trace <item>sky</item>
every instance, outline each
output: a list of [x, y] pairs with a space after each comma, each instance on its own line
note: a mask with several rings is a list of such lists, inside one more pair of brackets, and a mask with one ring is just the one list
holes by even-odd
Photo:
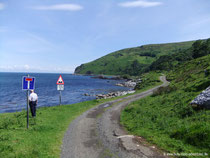
[[0, 72], [40, 72], [63, 73], [72, 73], [77, 66], [89, 62], [115, 51], [126, 48], [139, 46], [147, 44], [178, 42], [201, 39], [210, 38], [210, 0], [92, 0], [88, 1], [80, 0], [0, 0]]

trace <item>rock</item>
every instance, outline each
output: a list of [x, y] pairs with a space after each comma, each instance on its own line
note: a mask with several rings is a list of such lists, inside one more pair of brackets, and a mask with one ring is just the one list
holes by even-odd
[[110, 79], [102, 75], [98, 75], [100, 76], [95, 76], [91, 78], [100, 79]]
[[135, 92], [133, 89], [132, 91], [128, 91], [128, 94], [136, 93]]
[[190, 104], [194, 107], [198, 107], [206, 109], [210, 109], [210, 85], [206, 90], [202, 91]]
[[137, 81], [135, 82], [140, 83], [143, 81], [140, 79], [141, 78], [137, 79]]
[[90, 96], [91, 95], [87, 93], [83, 94], [86, 96]]
[[117, 76], [110, 76], [98, 75], [99, 76], [94, 76], [90, 78], [101, 79], [114, 80], [121, 80], [123, 79]]
[[123, 86], [121, 87], [125, 86], [121, 83], [117, 83], [116, 86]]
[[98, 94], [96, 95], [96, 99], [104, 99], [111, 98], [119, 96], [121, 96], [134, 93], [136, 91], [133, 90], [131, 91], [121, 91], [123, 92], [119, 91], [115, 92], [111, 92], [107, 94]]
[[135, 87], [137, 83], [131, 80], [127, 81], [123, 83], [118, 83], [115, 85], [125, 87], [130, 87], [134, 88]]

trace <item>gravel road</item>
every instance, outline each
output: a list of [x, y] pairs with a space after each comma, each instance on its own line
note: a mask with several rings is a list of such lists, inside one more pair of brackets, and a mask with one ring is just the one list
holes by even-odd
[[146, 145], [144, 140], [140, 137], [129, 135], [126, 132], [120, 124], [120, 115], [121, 111], [125, 106], [134, 101], [152, 94], [154, 90], [155, 90], [161, 86], [167, 86], [168, 82], [166, 81], [165, 76], [161, 76], [160, 79], [163, 83], [162, 85], [158, 86], [147, 91], [129, 96], [119, 99], [101, 104], [96, 107], [89, 110], [84, 113], [74, 120], [70, 125], [63, 139], [63, 144], [61, 148], [61, 158], [164, 158], [164, 156], [157, 150], [155, 146], [150, 146]]

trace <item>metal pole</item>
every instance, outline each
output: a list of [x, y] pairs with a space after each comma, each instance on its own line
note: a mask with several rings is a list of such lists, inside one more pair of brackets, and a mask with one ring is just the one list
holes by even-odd
[[27, 90], [27, 130], [29, 127], [29, 90]]
[[60, 97], [59, 95], [60, 104], [61, 106], [61, 89], [60, 91]]
[[[29, 88], [31, 87], [28, 87], [27, 94], [27, 130], [29, 127]], [[29, 75], [28, 76], [29, 78]], [[29, 81], [28, 80], [28, 82], [29, 82]]]

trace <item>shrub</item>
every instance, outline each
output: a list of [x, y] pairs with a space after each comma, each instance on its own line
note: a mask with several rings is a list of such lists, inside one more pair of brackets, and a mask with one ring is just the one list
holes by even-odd
[[161, 87], [159, 88], [155, 91], [154, 92], [152, 95], [153, 97], [164, 94], [169, 93], [178, 89], [177, 88], [176, 86], [167, 86], [165, 87]]
[[126, 74], [119, 77], [122, 77], [120, 78], [126, 79], [130, 79], [132, 77], [130, 75]]
[[200, 124], [193, 124], [187, 127], [182, 127], [171, 134], [171, 137], [177, 139], [186, 141], [185, 142], [185, 143], [190, 144], [197, 147], [202, 149], [203, 148], [210, 148], [210, 128], [207, 127], [207, 126]]

